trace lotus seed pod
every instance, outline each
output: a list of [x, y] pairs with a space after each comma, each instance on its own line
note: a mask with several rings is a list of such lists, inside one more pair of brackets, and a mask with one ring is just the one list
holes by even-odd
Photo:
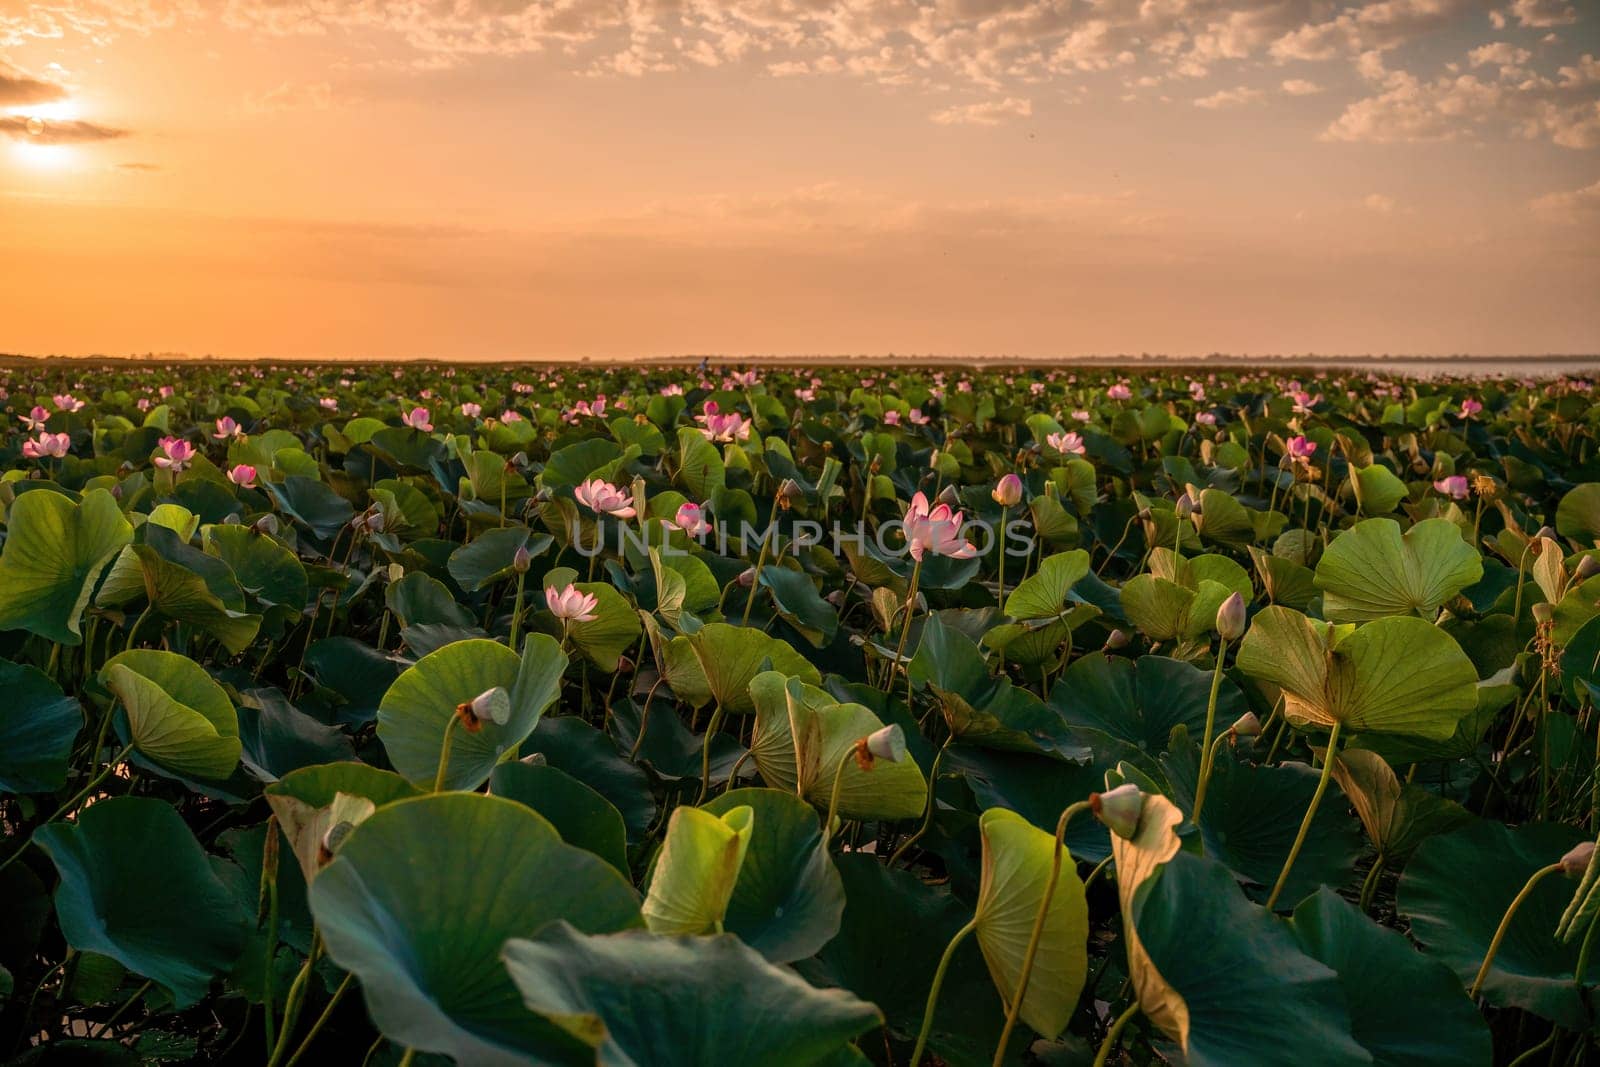
[[873, 732], [865, 740], [866, 747], [873, 757], [893, 763], [900, 763], [907, 755], [906, 741], [903, 729], [897, 724], [892, 724]]
[[953, 485], [948, 485], [938, 494], [937, 503], [945, 504], [953, 508], [960, 507], [961, 501], [958, 493]]
[[1144, 796], [1137, 785], [1130, 782], [1103, 793], [1092, 794], [1090, 800], [1094, 815], [1114, 833], [1125, 839], [1132, 839], [1136, 834], [1144, 802]]
[[1116, 650], [1126, 646], [1130, 639], [1128, 634], [1124, 631], [1120, 629], [1113, 629], [1108, 636], [1104, 646], [1106, 650]]
[[1233, 723], [1231, 730], [1236, 737], [1255, 737], [1260, 735], [1262, 731], [1262, 723], [1254, 712], [1247, 712]]
[[1558, 537], [1557, 531], [1547, 525], [1541, 527], [1537, 532], [1535, 536], [1539, 539], [1544, 540], [1556, 541]]
[[481, 693], [468, 704], [471, 716], [477, 719], [480, 723], [489, 722], [499, 725], [504, 725], [509, 721], [511, 713], [510, 695], [504, 687], [497, 686]]
[[1572, 876], [1581, 875], [1585, 872], [1591, 861], [1597, 846], [1595, 842], [1584, 842], [1577, 845], [1563, 856], [1560, 861], [1562, 872], [1567, 875]]
[[1218, 609], [1216, 616], [1216, 629], [1223, 639], [1233, 643], [1243, 636], [1247, 622], [1247, 611], [1246, 604], [1241, 594], [1236, 591], [1227, 598]]
[[264, 514], [252, 525], [258, 533], [269, 535], [276, 535], [279, 529], [279, 522], [274, 514]]

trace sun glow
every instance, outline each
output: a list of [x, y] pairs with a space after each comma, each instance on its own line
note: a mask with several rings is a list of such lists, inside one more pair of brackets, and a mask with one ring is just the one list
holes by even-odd
[[81, 100], [68, 98], [60, 100], [7, 109], [6, 114], [26, 120], [25, 136], [13, 138], [11, 155], [19, 165], [34, 170], [59, 170], [68, 166], [80, 155], [75, 145], [49, 142], [48, 137], [50, 124], [74, 121], [81, 118], [84, 110]]

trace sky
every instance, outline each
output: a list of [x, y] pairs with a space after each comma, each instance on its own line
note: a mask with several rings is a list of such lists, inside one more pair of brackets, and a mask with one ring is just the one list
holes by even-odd
[[171, 352], [257, 358], [599, 358], [684, 354], [983, 355], [1600, 352], [1600, 3], [1593, 0], [208, 0], [0, 0], [0, 353], [61, 354]]

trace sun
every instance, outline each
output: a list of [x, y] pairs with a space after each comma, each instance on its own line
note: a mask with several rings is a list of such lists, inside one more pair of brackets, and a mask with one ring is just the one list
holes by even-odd
[[81, 101], [70, 98], [8, 109], [5, 114], [26, 119], [25, 137], [12, 140], [12, 155], [18, 164], [29, 169], [45, 171], [64, 169], [79, 156], [75, 146], [69, 144], [49, 143], [41, 139], [47, 132], [52, 123], [72, 121], [81, 117], [83, 110]]

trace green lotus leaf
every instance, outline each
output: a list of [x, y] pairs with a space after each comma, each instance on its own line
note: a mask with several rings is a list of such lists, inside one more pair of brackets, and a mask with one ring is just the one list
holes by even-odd
[[642, 909], [647, 927], [656, 934], [701, 934], [715, 929], [719, 934], [749, 843], [756, 815], [750, 806], [735, 806], [720, 816], [697, 808], [681, 807], [673, 811]]
[[1376, 463], [1360, 468], [1352, 466], [1353, 491], [1359, 503], [1360, 512], [1364, 515], [1374, 517], [1385, 516], [1393, 512], [1394, 508], [1408, 497], [1409, 493], [1405, 482], [1385, 466]]
[[774, 963], [788, 963], [814, 955], [838, 933], [845, 899], [841, 878], [825, 845], [814, 809], [791, 792], [767, 788], [732, 789], [705, 804], [702, 810], [722, 818], [735, 807], [746, 806], [754, 811], [753, 830], [724, 919], [724, 928]]
[[773, 670], [813, 685], [820, 684], [821, 676], [818, 668], [781, 639], [769, 636], [759, 629], [722, 623], [709, 623], [685, 640], [699, 664], [709, 692], [727, 714], [746, 714], [756, 710], [750, 691], [751, 681], [763, 671]]
[[968, 743], [1018, 751], [1035, 751], [1055, 745], [1064, 730], [1059, 716], [1034, 694], [1013, 684], [1008, 677], [991, 677], [980, 649], [969, 636], [937, 614], [925, 620], [909, 670], [913, 683], [926, 684], [937, 696], [946, 721], [953, 734]]
[[[1158, 656], [1144, 656], [1134, 660], [1124, 657], [1109, 657], [1098, 650], [1073, 662], [1051, 690], [1050, 706], [1071, 726], [1096, 729], [1153, 754], [1164, 750], [1174, 727], [1184, 725], [1195, 738], [1204, 732], [1212, 674], [1185, 662]], [[1224, 678], [1219, 689], [1213, 736], [1224, 731], [1249, 709], [1243, 694], [1231, 680]]]
[[510, 762], [497, 765], [490, 778], [490, 793], [522, 803], [546, 818], [568, 844], [587, 850], [602, 858], [626, 878], [630, 877], [627, 859], [626, 829], [621, 815], [614, 806], [596, 791], [558, 768], [545, 764]]
[[1377, 752], [1347, 747], [1336, 754], [1332, 773], [1354, 808], [1375, 848], [1386, 861], [1395, 860], [1403, 862], [1423, 840], [1435, 834], [1451, 832], [1471, 820], [1471, 815], [1458, 804], [1411, 783], [1401, 783], [1388, 763]]
[[623, 449], [613, 442], [602, 438], [588, 438], [555, 450], [540, 476], [540, 483], [549, 490], [576, 486], [587, 480], [623, 454]]
[[1125, 912], [1125, 929], [1132, 926], [1162, 989], [1153, 1015], [1146, 1001], [1146, 987], [1135, 977], [1142, 1010], [1181, 1047], [1189, 1067], [1230, 1067], [1243, 1063], [1268, 1067], [1298, 1067], [1306, 1062], [1306, 1049], [1314, 1049], [1318, 1065], [1370, 1064], [1373, 1058], [1352, 1035], [1352, 1021], [1339, 975], [1304, 951], [1291, 928], [1238, 892], [1231, 874], [1220, 864], [1180, 851], [1140, 884]]
[[0, 704], [0, 793], [37, 793], [54, 791], [64, 785], [75, 740], [85, 720], [79, 703], [66, 695], [48, 676], [32, 666], [0, 660], [0, 690], [6, 697]]
[[[306, 528], [320, 540], [329, 540], [354, 516], [354, 506], [317, 478], [293, 474], [281, 482], [264, 482], [263, 487], [274, 499], [283, 513]], [[255, 465], [265, 467], [271, 463], [258, 461]]]
[[264, 603], [286, 607], [297, 613], [304, 609], [309, 595], [309, 585], [305, 569], [295, 555], [272, 537], [246, 526], [211, 525], [204, 528], [203, 535], [206, 551], [226, 563], [245, 592]]
[[1314, 571], [1294, 561], [1251, 546], [1249, 550], [1268, 602], [1304, 611], [1319, 595], [1314, 582]]
[[1072, 586], [1089, 573], [1090, 567], [1089, 553], [1081, 549], [1051, 555], [1042, 561], [1035, 573], [1022, 580], [1007, 597], [1004, 609], [1006, 615], [1012, 618], [1026, 620], [1050, 618], [1060, 615], [1066, 606]]
[[153, 649], [134, 649], [115, 656], [102, 667], [98, 678], [120, 703], [126, 715], [129, 737], [139, 754], [168, 771], [186, 777], [218, 780], [227, 778], [238, 765], [242, 751], [236, 710], [224, 689], [198, 664], [184, 655]]
[[1492, 1040], [1485, 1021], [1466, 996], [1460, 980], [1445, 966], [1420, 954], [1400, 933], [1375, 924], [1326, 886], [1305, 899], [1295, 908], [1292, 925], [1304, 953], [1336, 972], [1349, 1009], [1354, 1039], [1368, 1051], [1377, 1067], [1405, 1067], [1421, 1063], [1475, 1067], [1492, 1062]]
[[385, 605], [403, 627], [435, 624], [458, 627], [467, 627], [474, 624], [473, 614], [459, 604], [444, 583], [421, 571], [413, 571], [387, 586], [384, 596]]
[[[1416, 849], [1399, 882], [1397, 909], [1410, 920], [1412, 935], [1426, 951], [1452, 969], [1463, 984], [1471, 985], [1507, 908], [1536, 870], [1555, 862], [1589, 835], [1573, 827], [1533, 822], [1515, 828], [1486, 820], [1475, 820], [1457, 831], [1428, 838]], [[1593, 1024], [1583, 991], [1574, 980], [1580, 945], [1559, 939], [1555, 933], [1574, 886], [1558, 875], [1542, 879], [1518, 908], [1482, 985], [1481, 995], [1494, 1005], [1522, 1008], [1566, 1027], [1582, 1030]], [[1583, 981], [1591, 986], [1600, 976], [1600, 963], [1592, 960]]]
[[715, 608], [720, 596], [720, 587], [706, 564], [696, 556], [673, 553], [663, 556], [660, 550], [651, 548], [650, 558], [657, 585], [657, 610], [672, 626], [681, 626], [685, 612], [697, 615]]
[[[1021, 816], [1004, 808], [992, 808], [982, 814], [979, 824], [983, 848], [982, 877], [975, 912], [975, 932], [997, 989], [1008, 1004], [1014, 999], [1039, 912], [1055, 861], [1055, 836], [1031, 825]], [[1088, 909], [1083, 886], [1072, 859], [1063, 848], [1058, 877], [1047, 908], [1019, 1017], [1045, 1038], [1056, 1038], [1071, 1018], [1087, 976]]]
[[635, 932], [587, 936], [557, 922], [533, 940], [511, 939], [504, 948], [505, 965], [529, 1010], [592, 1048], [591, 1062], [626, 1067], [688, 1067], [711, 1063], [828, 1064], [855, 1038], [882, 1023], [876, 1007], [843, 991], [816, 989], [786, 970], [774, 966], [730, 934], [707, 938], [663, 937]]
[[1222, 490], [1208, 487], [1200, 492], [1199, 524], [1198, 529], [1202, 540], [1231, 546], [1240, 547], [1250, 544], [1256, 537], [1255, 526], [1247, 509], [1230, 495]]
[[679, 466], [676, 481], [692, 499], [704, 501], [710, 499], [716, 491], [724, 487], [726, 475], [723, 459], [715, 445], [695, 428], [683, 427], [678, 430]]
[[[1144, 793], [1142, 810], [1133, 836], [1110, 835], [1124, 935], [1127, 970], [1142, 1012], [1151, 1022], [1186, 1048], [1191, 1016], [1182, 994], [1171, 985], [1151, 959], [1135, 921], [1139, 890], [1179, 853], [1181, 845], [1175, 829], [1185, 820], [1182, 811], [1160, 794]], [[1228, 892], [1236, 893], [1230, 879]]]
[[9, 511], [4, 549], [0, 556], [0, 630], [24, 629], [59, 644], [76, 646], [82, 642], [80, 620], [100, 573], [132, 538], [132, 528], [109, 491], [97, 489], [86, 492], [79, 504], [56, 492], [29, 492], [18, 496]]
[[325, 837], [342, 822], [353, 826], [384, 805], [420, 795], [419, 791], [397, 774], [352, 761], [307, 767], [293, 771], [262, 790], [283, 834], [300, 867], [308, 885], [333, 856], [324, 850]]
[[775, 607], [780, 615], [816, 648], [822, 648], [832, 642], [838, 630], [838, 615], [818, 592], [811, 578], [802, 571], [792, 570], [779, 566], [766, 566], [760, 573], [760, 584], [771, 591]]
[[630, 842], [641, 841], [655, 823], [656, 803], [651, 791], [651, 778], [646, 771], [625, 757], [611, 737], [575, 715], [544, 717], [535, 732], [525, 741], [521, 751], [524, 756], [539, 753], [548, 763], [593, 789], [614, 806], [622, 816]]
[[149, 523], [162, 526], [174, 532], [182, 542], [186, 543], [192, 540], [199, 527], [199, 518], [187, 508], [175, 503], [162, 503], [151, 509], [145, 520]]
[[37, 829], [33, 841], [50, 856], [62, 878], [55, 895], [56, 913], [68, 944], [77, 950], [105, 955], [169, 990], [177, 1007], [192, 1006], [207, 994], [211, 981], [227, 972], [245, 946], [249, 920], [176, 810], [164, 800], [120, 796], [90, 805], [72, 822], [56, 822]]
[[1459, 721], [1477, 707], [1477, 671], [1450, 635], [1420, 619], [1401, 616], [1382, 618], [1357, 628], [1314, 621], [1285, 607], [1264, 608], [1254, 619], [1235, 660], [1240, 671], [1283, 690], [1285, 715], [1294, 723], [1330, 727], [1338, 721], [1350, 730], [1408, 734], [1442, 740], [1452, 736]]
[[[395, 769], [411, 783], [430, 788], [438, 771], [445, 730], [450, 724], [452, 740], [443, 786], [447, 789], [476, 789], [488, 779], [497, 762], [513, 757], [537, 725], [545, 710], [557, 699], [568, 659], [554, 639], [541, 633], [527, 637], [521, 658], [504, 645], [486, 638], [455, 642], [427, 655], [399, 676], [385, 694], [379, 708], [377, 732]], [[485, 720], [475, 733], [455, 722], [458, 707], [497, 687], [509, 692], [511, 711], [505, 724]]]
[[1157, 641], [1174, 641], [1187, 637], [1191, 630], [1191, 618], [1197, 595], [1196, 591], [1150, 574], [1140, 574], [1126, 582], [1121, 589], [1121, 605], [1123, 613], [1142, 633]]
[[1562, 535], [1586, 547], [1600, 545], [1600, 482], [1586, 482], [1570, 490], [1561, 499], [1556, 510], [1556, 529]]
[[260, 616], [245, 612], [244, 593], [227, 564], [188, 545], [168, 528], [148, 524], [140, 529], [136, 542], [123, 548], [106, 576], [95, 601], [100, 606], [120, 607], [142, 601], [156, 614], [191, 625], [217, 638], [230, 654], [238, 654], [254, 640], [262, 621]]
[[537, 533], [523, 525], [485, 530], [471, 541], [452, 552], [448, 562], [448, 571], [462, 589], [476, 591], [515, 577], [514, 563], [518, 550], [525, 549], [531, 557], [539, 557], [551, 547], [553, 540], [548, 534]]
[[639, 925], [638, 896], [615, 870], [593, 854], [565, 844], [545, 818], [507, 798], [451, 792], [395, 802], [382, 807], [347, 836], [338, 854], [309, 887], [310, 907], [333, 961], [357, 976], [371, 1021], [395, 1043], [451, 1056], [461, 1063], [491, 1065], [583, 1061], [583, 1048], [557, 1028], [528, 1012], [498, 958], [507, 939], [532, 937], [553, 921], [565, 920], [584, 932], [605, 933]]
[[575, 582], [577, 590], [597, 597], [596, 618], [590, 621], [569, 623], [567, 632], [572, 643], [603, 671], [616, 671], [619, 657], [639, 643], [641, 624], [633, 606], [612, 586], [603, 582]]
[[1399, 524], [1391, 519], [1375, 518], [1362, 521], [1332, 540], [1316, 567], [1316, 586], [1324, 592], [1324, 615], [1333, 622], [1363, 622], [1396, 615], [1419, 615], [1430, 619], [1441, 605], [1482, 578], [1483, 570], [1479, 554], [1463, 539], [1461, 529], [1447, 519], [1423, 519], [1402, 534]]

